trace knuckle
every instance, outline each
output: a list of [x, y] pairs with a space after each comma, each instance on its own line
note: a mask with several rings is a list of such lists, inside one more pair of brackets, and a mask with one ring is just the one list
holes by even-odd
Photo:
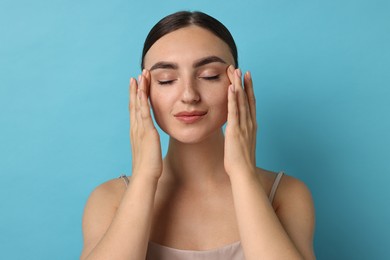
[[251, 130], [255, 128], [253, 127], [255, 127], [253, 122], [250, 120], [248, 120], [248, 128]]
[[144, 112], [142, 113], [141, 114], [141, 118], [144, 120], [146, 120], [150, 118], [150, 117], [149, 113]]

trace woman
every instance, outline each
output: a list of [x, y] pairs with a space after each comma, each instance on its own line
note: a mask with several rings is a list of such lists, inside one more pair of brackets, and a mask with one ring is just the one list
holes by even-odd
[[[126, 177], [106, 182], [93, 191], [87, 203], [83, 219], [84, 246], [81, 259], [288, 259], [314, 259], [313, 247], [314, 213], [310, 192], [303, 183], [292, 177], [267, 171], [256, 167], [255, 160], [256, 128], [256, 108], [251, 76], [249, 72], [242, 74], [238, 67], [237, 50], [233, 39], [228, 30], [217, 20], [201, 12], [178, 12], [164, 18], [152, 28], [145, 42], [142, 59], [142, 73], [137, 79], [130, 79], [130, 131], [133, 163], [131, 180]], [[169, 147], [166, 157], [162, 159], [159, 135], [153, 123], [150, 112], [151, 105], [157, 124], [170, 136]], [[221, 129], [227, 120], [225, 135]]]

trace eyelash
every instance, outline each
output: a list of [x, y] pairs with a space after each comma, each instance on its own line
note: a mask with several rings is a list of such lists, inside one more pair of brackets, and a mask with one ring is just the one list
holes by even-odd
[[219, 80], [220, 76], [221, 75], [216, 75], [214, 76], [204, 77], [200, 77], [203, 79], [212, 81], [217, 80]]
[[158, 84], [161, 85], [169, 85], [173, 83], [174, 81], [175, 80], [171, 80], [167, 81], [158, 81]]
[[[216, 75], [214, 76], [205, 77], [201, 77], [199, 78], [204, 79], [210, 81], [215, 81], [220, 79], [220, 75]], [[158, 81], [158, 84], [161, 85], [169, 85], [174, 84], [172, 83], [176, 80], [170, 80], [166, 81]]]

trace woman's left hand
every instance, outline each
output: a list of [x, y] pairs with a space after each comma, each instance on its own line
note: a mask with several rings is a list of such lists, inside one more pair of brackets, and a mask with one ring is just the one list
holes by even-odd
[[247, 174], [254, 174], [256, 169], [255, 148], [256, 150], [256, 136], [257, 128], [255, 98], [251, 76], [249, 72], [245, 73], [244, 78], [244, 88], [242, 85], [242, 74], [240, 70], [235, 68], [230, 65], [227, 72], [231, 83], [228, 89], [228, 109], [227, 124], [225, 132], [225, 144], [224, 163], [225, 169], [229, 176]]

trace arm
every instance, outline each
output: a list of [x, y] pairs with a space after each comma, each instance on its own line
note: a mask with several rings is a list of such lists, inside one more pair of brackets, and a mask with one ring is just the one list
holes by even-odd
[[243, 176], [236, 176], [231, 179], [235, 206], [239, 229], [243, 247], [247, 259], [257, 259], [261, 256], [267, 259], [315, 259], [313, 249], [314, 211], [310, 193], [306, 186], [301, 182], [288, 176], [284, 176], [277, 193], [274, 204], [278, 205], [276, 212], [270, 203], [267, 195], [258, 177], [253, 175]]
[[[111, 183], [103, 184], [92, 193], [87, 203], [83, 219], [84, 248], [80, 259], [135, 259], [133, 260], [145, 259], [150, 230], [151, 220], [151, 213], [153, 208], [155, 191], [157, 186], [157, 182], [152, 182], [139, 178], [132, 178], [127, 189], [124, 194], [118, 208], [113, 205], [113, 201], [117, 201], [113, 198], [113, 186], [118, 186]], [[120, 181], [119, 185], [124, 185]]]
[[127, 190], [123, 193], [123, 197], [118, 199], [118, 195], [114, 195], [118, 190], [112, 182], [101, 185], [91, 195], [87, 203], [83, 219], [84, 248], [80, 259], [132, 259], [136, 260], [145, 259], [151, 224], [154, 199], [157, 187], [157, 183], [162, 171], [162, 160], [160, 143], [158, 133], [153, 124], [148, 103], [147, 96], [150, 79], [150, 74], [145, 70], [139, 79], [139, 87], [135, 80], [131, 78], [130, 87], [130, 130], [133, 161], [132, 178]]
[[288, 176], [284, 176], [281, 183], [280, 188], [275, 198], [275, 203], [276, 213], [285, 230], [305, 259], [315, 259], [313, 244], [313, 240], [315, 224], [315, 215], [312, 197], [310, 191], [304, 183], [294, 178]]
[[[228, 122], [225, 134], [225, 168], [230, 178], [231, 182], [239, 230], [243, 248], [247, 259], [313, 259], [312, 236], [314, 225], [313, 209], [310, 194], [305, 186], [301, 183], [290, 181], [293, 191], [282, 198], [279, 190], [276, 198], [280, 205], [276, 214], [260, 181], [256, 175], [255, 158], [256, 130], [257, 130], [255, 101], [252, 83], [249, 72], [245, 75], [244, 80], [245, 91], [242, 87], [240, 71], [229, 67], [228, 74], [232, 83], [228, 92]], [[286, 183], [280, 186], [291, 186]]]

